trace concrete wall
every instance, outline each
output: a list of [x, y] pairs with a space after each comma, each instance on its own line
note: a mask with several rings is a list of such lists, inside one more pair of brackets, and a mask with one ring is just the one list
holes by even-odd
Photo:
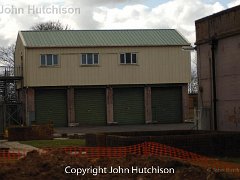
[[188, 85], [186, 84], [182, 86], [182, 117], [183, 115], [182, 119], [185, 120], [189, 118], [189, 102], [188, 89]]
[[235, 34], [238, 34], [240, 29], [240, 6], [236, 6], [236, 7], [223, 11], [207, 17], [201, 19], [196, 21], [196, 43], [198, 44], [202, 44], [208, 42], [213, 37], [220, 38], [224, 38], [227, 36], [231, 36]]
[[239, 35], [219, 40], [219, 42], [216, 54], [216, 74], [217, 92], [217, 96], [218, 104], [217, 108], [219, 123], [219, 130], [240, 130], [240, 33]]
[[[240, 130], [240, 63], [239, 59], [240, 55], [240, 6], [227, 10], [206, 18], [196, 21], [197, 39], [198, 65], [199, 87], [199, 107], [205, 109], [209, 109], [211, 117], [202, 119], [203, 129], [213, 128], [213, 99], [212, 76], [212, 53], [215, 55], [216, 97], [217, 101], [216, 105], [217, 113], [217, 126], [218, 130], [227, 130], [231, 131]], [[212, 52], [211, 48], [211, 42], [212, 38], [216, 40], [215, 50]]]
[[188, 119], [194, 119], [194, 109], [197, 108], [198, 104], [198, 94], [190, 94], [188, 95], [188, 99], [189, 105], [188, 103], [189, 107], [189, 114]]

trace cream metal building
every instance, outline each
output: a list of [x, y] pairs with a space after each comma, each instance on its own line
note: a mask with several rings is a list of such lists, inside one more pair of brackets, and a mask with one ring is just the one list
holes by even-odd
[[27, 120], [27, 124], [37, 124], [53, 122], [55, 126], [88, 125], [105, 125], [114, 123], [121, 124], [168, 123], [180, 123], [186, 118], [188, 113], [187, 84], [190, 80], [190, 52], [182, 50], [182, 46], [188, 46], [189, 44], [176, 30], [170, 29], [148, 29], [144, 30], [92, 30], [62, 31], [20, 31], [17, 38], [15, 57], [15, 66], [23, 67], [23, 80], [19, 82], [17, 87], [19, 96], [24, 105], [23, 118]]

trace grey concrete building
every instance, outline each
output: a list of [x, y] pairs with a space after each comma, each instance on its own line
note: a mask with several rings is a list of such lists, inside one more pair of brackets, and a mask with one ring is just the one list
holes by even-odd
[[201, 110], [201, 115], [200, 128], [205, 129], [237, 131], [240, 130], [240, 6], [237, 6], [223, 11], [204, 18], [200, 19], [195, 22], [196, 28], [196, 42], [198, 57], [198, 66], [199, 88], [199, 106]]

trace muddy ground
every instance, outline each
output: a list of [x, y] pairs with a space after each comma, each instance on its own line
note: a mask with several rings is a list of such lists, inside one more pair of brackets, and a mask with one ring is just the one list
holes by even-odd
[[[15, 179], [19, 180], [24, 179], [37, 179], [41, 180], [56, 179], [60, 180], [69, 179], [113, 179], [111, 180], [120, 179], [126, 179], [146, 180], [150, 179], [153, 180], [157, 179], [166, 180], [208, 180], [233, 179], [233, 177], [227, 174], [223, 174], [210, 171], [211, 170], [201, 168], [190, 164], [167, 158], [163, 158], [136, 156], [132, 155], [125, 158], [113, 158], [109, 159], [105, 158], [93, 159], [79, 158], [61, 151], [55, 151], [45, 154], [39, 155], [37, 151], [32, 151], [24, 158], [20, 160], [13, 164], [4, 165], [0, 165], [0, 180], [8, 180]], [[165, 174], [158, 172], [160, 173], [132, 173], [132, 169], [137, 167], [141, 168], [151, 168], [152, 166], [155, 168], [174, 168], [174, 173]], [[83, 172], [79, 170], [79, 175], [74, 174], [75, 170], [76, 169], [72, 169], [72, 173], [65, 173], [65, 169], [68, 165], [72, 167], [70, 168], [67, 168], [67, 172], [71, 172], [71, 169], [72, 168], [89, 168], [89, 171], [83, 176], [82, 174]], [[110, 173], [112, 167], [117, 168], [115, 172], [120, 169], [118, 167], [124, 168], [123, 173]], [[93, 168], [96, 168], [98, 172], [100, 171], [104, 172], [94, 176]], [[100, 166], [103, 170], [98, 170]]]

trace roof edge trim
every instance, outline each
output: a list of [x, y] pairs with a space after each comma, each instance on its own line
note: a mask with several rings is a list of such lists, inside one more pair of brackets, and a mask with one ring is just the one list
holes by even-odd
[[19, 35], [23, 43], [23, 46], [27, 47], [26, 41], [25, 40], [23, 36], [21, 31], [19, 31]]

